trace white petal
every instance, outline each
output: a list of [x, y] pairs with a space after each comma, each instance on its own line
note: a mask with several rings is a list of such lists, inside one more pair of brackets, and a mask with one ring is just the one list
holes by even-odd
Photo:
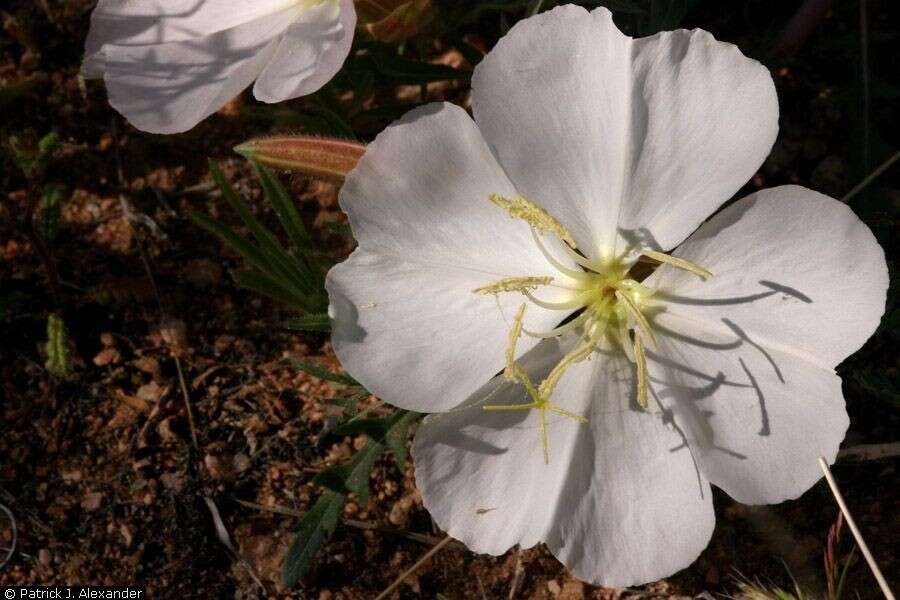
[[722, 319], [728, 319], [759, 343], [803, 358], [830, 369], [860, 347], [875, 330], [885, 309], [888, 274], [884, 254], [868, 227], [844, 204], [819, 193], [797, 186], [784, 186], [758, 192], [733, 204], [707, 223], [673, 253], [710, 270], [714, 276], [705, 282], [690, 273], [663, 266], [644, 282], [663, 291], [656, 297], [665, 302], [666, 311], [703, 323], [726, 334], [731, 332]]
[[698, 322], [668, 314], [662, 321], [668, 333], [657, 332], [658, 353], [651, 357], [649, 368], [657, 397], [682, 429], [704, 476], [739, 502], [750, 504], [767, 504], [795, 498], [810, 488], [822, 475], [817, 459], [822, 456], [832, 463], [849, 424], [842, 395], [840, 378], [830, 369], [821, 367], [776, 348], [766, 347], [739, 328], [727, 335], [718, 330], [706, 329]]
[[356, 23], [356, 14], [352, 0], [328, 1], [306, 11], [287, 31], [272, 60], [257, 80], [254, 89], [255, 97], [262, 101], [272, 103], [298, 97], [315, 92], [331, 79], [340, 69], [351, 47]]
[[820, 478], [817, 456], [833, 460], [848, 425], [840, 383], [832, 367], [863, 344], [876, 327], [884, 308], [888, 279], [884, 255], [868, 228], [843, 204], [805, 188], [786, 186], [760, 192], [735, 203], [700, 228], [674, 254], [710, 269], [715, 275], [705, 283], [690, 274], [663, 265], [644, 284], [658, 288], [659, 311], [654, 318], [659, 344], [659, 354], [668, 366], [651, 363], [651, 372], [659, 383], [670, 386], [659, 393], [682, 424], [706, 476], [741, 503], [771, 503], [798, 496]]
[[778, 107], [773, 82], [764, 66], [743, 56], [733, 45], [719, 42], [703, 30], [667, 32], [635, 41], [618, 32], [607, 9], [590, 12], [568, 4], [516, 24], [479, 65], [473, 79], [475, 118], [499, 160], [520, 191], [551, 210], [571, 229], [583, 250], [592, 253], [637, 236], [645, 243], [669, 249], [682, 240], [747, 181], [768, 154], [777, 132]]
[[149, 46], [175, 42], [189, 41], [245, 24], [278, 12], [297, 4], [297, 0], [255, 0], [251, 2], [244, 0], [99, 0], [91, 16], [91, 24], [86, 43], [85, 62], [82, 71], [86, 78], [101, 77], [105, 68], [104, 45], [129, 46]]
[[[497, 297], [476, 295], [471, 290], [506, 277], [556, 275], [534, 244], [527, 224], [514, 220], [487, 199], [492, 191], [509, 196], [516, 193], [486, 146], [473, 122], [461, 108], [448, 104], [433, 104], [414, 110], [379, 135], [346, 180], [339, 197], [360, 247], [348, 261], [333, 268], [328, 277], [335, 351], [346, 369], [373, 392], [394, 405], [428, 413], [455, 407], [503, 367], [509, 328], [518, 306], [526, 300], [519, 294], [503, 294]], [[532, 307], [525, 319], [529, 329], [547, 330], [567, 315]], [[519, 348], [524, 352], [534, 344], [533, 338], [522, 337]]]
[[[633, 368], [619, 355], [598, 355], [569, 369], [553, 396], [560, 406], [591, 418], [589, 426], [555, 414], [548, 417], [549, 465], [543, 462], [537, 411], [484, 412], [481, 404], [506, 404], [526, 401], [522, 387], [496, 380], [480, 391], [472, 405], [428, 418], [418, 430], [413, 448], [417, 483], [425, 505], [439, 526], [477, 552], [501, 554], [517, 543], [526, 548], [542, 541], [578, 577], [595, 584], [619, 587], [654, 581], [689, 565], [707, 544], [715, 524], [709, 486], [697, 470], [681, 436], [662, 422], [661, 415], [636, 410], [633, 400]], [[540, 344], [523, 362], [538, 380], [560, 357], [555, 340]]]
[[171, 42], [150, 46], [104, 45], [106, 81], [110, 104], [139, 129], [155, 133], [175, 133], [185, 131], [216, 111], [253, 82], [274, 54], [281, 35], [298, 13], [298, 8], [290, 8], [239, 26], [188, 41]]

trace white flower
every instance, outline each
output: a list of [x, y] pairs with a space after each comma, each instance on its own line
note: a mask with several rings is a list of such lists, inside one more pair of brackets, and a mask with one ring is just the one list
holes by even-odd
[[312, 93], [329, 81], [340, 68], [350, 49], [357, 17], [351, 0], [100, 0], [92, 15], [82, 72], [86, 78], [105, 78], [111, 105], [137, 128], [154, 133], [175, 133], [185, 131], [215, 112], [255, 81], [253, 94], [261, 101], [272, 103]]
[[402, 409], [442, 413], [425, 419], [413, 444], [417, 482], [427, 509], [441, 527], [475, 551], [496, 554], [542, 542], [579, 577], [598, 584], [624, 586], [656, 580], [690, 564], [705, 547], [714, 527], [710, 482], [743, 503], [772, 503], [799, 496], [819, 478], [817, 456], [833, 460], [849, 422], [834, 366], [864, 343], [884, 310], [888, 278], [884, 255], [868, 228], [843, 204], [806, 188], [787, 186], [754, 193], [703, 223], [754, 174], [777, 136], [778, 105], [772, 79], [764, 67], [703, 31], [675, 31], [633, 40], [617, 31], [608, 11], [565, 6], [517, 24], [475, 70], [474, 119], [448, 103], [418, 108], [380, 134], [348, 177], [340, 197], [360, 247], [328, 276], [335, 351], [347, 370], [374, 393]]

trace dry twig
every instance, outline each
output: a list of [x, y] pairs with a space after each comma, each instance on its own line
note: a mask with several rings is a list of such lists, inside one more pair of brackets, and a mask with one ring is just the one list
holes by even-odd
[[895, 600], [895, 597], [869, 549], [848, 508], [833, 476], [830, 470], [828, 463], [824, 457], [820, 457], [819, 462], [827, 482], [836, 501], [859, 547], [871, 570], [883, 593], [888, 600]]
[[412, 574], [428, 560], [451, 542], [453, 541], [453, 537], [447, 536], [427, 552], [411, 567], [405, 571], [389, 586], [374, 599], [377, 600], [383, 600], [389, 596], [398, 586], [402, 584], [404, 580]]

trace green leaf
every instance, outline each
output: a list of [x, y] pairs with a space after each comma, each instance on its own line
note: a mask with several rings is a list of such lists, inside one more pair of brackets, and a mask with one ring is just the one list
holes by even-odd
[[35, 158], [38, 166], [43, 167], [49, 162], [59, 145], [60, 140], [58, 134], [54, 132], [51, 132], [42, 137], [38, 144], [37, 152]]
[[421, 413], [402, 410], [398, 410], [393, 414], [386, 417], [371, 419], [354, 419], [336, 428], [333, 433], [337, 435], [351, 435], [364, 434], [374, 442], [386, 445], [393, 455], [399, 470], [403, 472], [406, 466], [407, 454], [406, 444], [410, 425], [422, 417]]
[[45, 363], [45, 367], [50, 373], [59, 377], [67, 377], [72, 374], [73, 370], [68, 347], [68, 338], [66, 326], [62, 318], [52, 313], [47, 320], [47, 334], [48, 340], [46, 344], [47, 359]]
[[258, 246], [239, 235], [226, 225], [207, 216], [195, 213], [191, 215], [197, 224], [220, 238], [246, 259], [256, 268], [256, 272], [246, 271], [236, 276], [249, 287], [285, 303], [307, 312], [322, 312], [327, 306], [328, 300], [324, 288], [324, 277], [314, 258], [309, 237], [287, 192], [269, 170], [263, 168], [258, 170], [267, 199], [272, 205], [294, 244], [302, 244], [299, 257], [282, 247], [278, 239], [251, 212], [249, 208], [232, 187], [216, 164], [210, 162], [211, 174], [222, 191], [223, 197], [250, 231]]
[[326, 487], [335, 492], [346, 494], [352, 492], [358, 494], [360, 505], [365, 505], [368, 501], [370, 492], [369, 483], [372, 468], [384, 449], [384, 445], [370, 440], [363, 448], [356, 453], [348, 463], [330, 468], [320, 472], [314, 477], [313, 482]]
[[427, 103], [417, 103], [388, 104], [379, 106], [369, 109], [359, 111], [352, 116], [352, 121], [355, 127], [365, 130], [380, 129], [403, 116], [408, 112]]
[[336, 374], [310, 363], [293, 358], [289, 358], [289, 362], [294, 368], [313, 376], [339, 385], [353, 387], [361, 386], [357, 381], [348, 375], [344, 374]]
[[363, 391], [349, 396], [328, 398], [326, 400], [327, 403], [341, 408], [344, 414], [350, 417], [353, 417], [359, 413], [358, 407], [359, 403], [369, 397], [370, 395], [368, 391]]
[[232, 271], [232, 277], [238, 285], [245, 288], [284, 304], [301, 308], [315, 306], [315, 301], [307, 296], [301, 295], [281, 285], [274, 279], [255, 269]]
[[280, 244], [278, 240], [251, 212], [249, 208], [233, 189], [219, 168], [214, 162], [210, 161], [210, 168], [212, 176], [221, 189], [223, 197], [237, 214], [259, 244], [259, 249], [265, 257], [270, 266], [270, 275], [277, 275], [284, 279], [285, 285], [291, 285], [306, 293], [315, 292], [319, 286], [315, 281], [311, 280], [311, 275], [307, 266], [294, 260]]
[[900, 383], [880, 369], [872, 368], [864, 368], [850, 374], [851, 380], [857, 384], [864, 390], [874, 396], [900, 407]]
[[467, 81], [471, 78], [472, 72], [468, 70], [457, 69], [446, 65], [429, 63], [405, 58], [384, 53], [376, 53], [371, 55], [360, 56], [358, 60], [361, 64], [357, 66], [368, 66], [394, 83], [414, 85], [438, 81], [455, 80]]
[[237, 234], [226, 225], [202, 213], [195, 212], [190, 214], [191, 219], [199, 226], [219, 238], [259, 270], [270, 276], [274, 276], [272, 267], [261, 250], [242, 237]]
[[44, 188], [41, 200], [40, 225], [39, 231], [42, 238], [48, 242], [52, 242], [56, 237], [58, 233], [61, 209], [61, 205], [66, 193], [66, 187], [60, 184], [49, 184]]
[[350, 140], [358, 140], [352, 127], [336, 112], [324, 106], [318, 106], [312, 109], [317, 117], [321, 119], [326, 123], [332, 134]]
[[197, 225], [220, 238], [254, 266], [256, 275], [249, 275], [247, 271], [238, 271], [231, 273], [238, 284], [242, 285], [271, 297], [278, 301], [303, 310], [319, 310], [319, 299], [310, 301], [308, 296], [289, 281], [284, 280], [279, 271], [274, 269], [262, 251], [245, 239], [238, 235], [225, 225], [201, 213], [191, 213], [191, 217]]
[[331, 332], [331, 323], [330, 318], [327, 313], [318, 313], [306, 315], [286, 321], [283, 325], [286, 329], [297, 331], [306, 331]]
[[334, 530], [341, 516], [346, 499], [344, 495], [332, 491], [328, 491], [318, 498], [316, 503], [301, 519], [296, 529], [296, 535], [285, 558], [282, 570], [282, 580], [285, 586], [289, 588], [294, 586], [308, 571], [311, 561], [327, 538]]
[[287, 191], [281, 183], [267, 167], [254, 162], [254, 167], [262, 185], [266, 198], [270, 202], [291, 242], [297, 249], [306, 250], [312, 248], [312, 241]]
[[22, 96], [32, 91], [35, 87], [35, 82], [32, 80], [27, 80], [0, 87], [0, 111], [8, 105]]

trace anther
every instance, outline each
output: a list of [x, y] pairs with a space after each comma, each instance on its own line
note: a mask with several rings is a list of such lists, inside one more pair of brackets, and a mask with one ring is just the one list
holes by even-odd
[[622, 302], [628, 313], [634, 320], [638, 328], [647, 338], [653, 348], [657, 347], [655, 336], [646, 318], [634, 300], [628, 293], [624, 293], [620, 290], [616, 290], [615, 296]]
[[516, 277], [499, 280], [473, 290], [473, 293], [483, 295], [504, 293], [505, 292], [527, 292], [540, 286], [550, 284], [553, 280], [551, 276], [533, 277], [529, 277]]
[[642, 341], [641, 335], [636, 333], [634, 337], [634, 351], [637, 376], [637, 401], [640, 407], [646, 410], [648, 406], [647, 392], [648, 386], [648, 375], [646, 358]]
[[552, 233], [572, 247], [576, 246], [575, 242], [568, 230], [558, 221], [544, 209], [530, 200], [521, 195], [511, 200], [493, 192], [489, 197], [490, 201], [507, 211], [511, 217], [520, 219], [525, 221], [537, 231]]
[[696, 275], [705, 280], [713, 276], [711, 272], [689, 261], [660, 252], [649, 250], [642, 250], [641, 255], [659, 262], [665, 264], [684, 270], [688, 271]]

